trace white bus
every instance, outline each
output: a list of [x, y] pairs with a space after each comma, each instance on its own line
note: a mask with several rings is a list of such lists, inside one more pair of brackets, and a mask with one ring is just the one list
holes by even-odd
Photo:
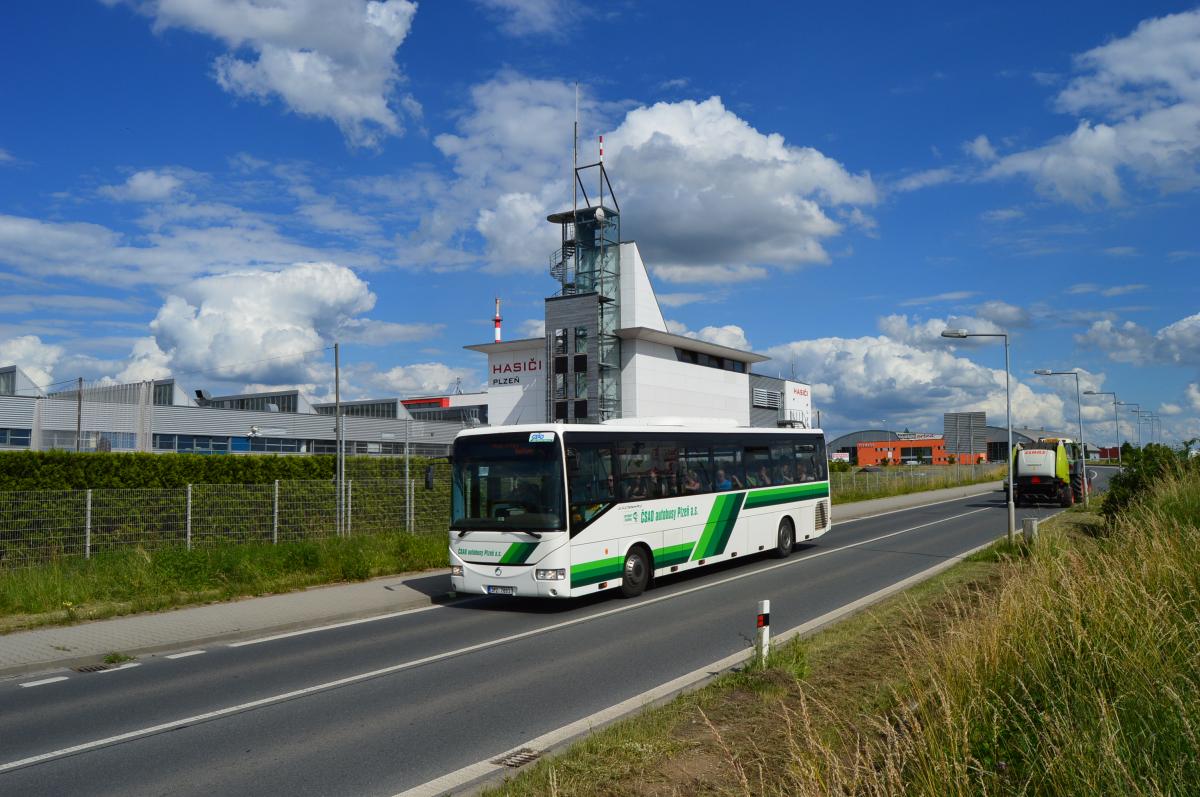
[[632, 425], [621, 422], [598, 425], [523, 425], [465, 430], [456, 437], [453, 452], [452, 516], [449, 534], [452, 590], [463, 593], [570, 598], [617, 587], [628, 597], [639, 595], [653, 578], [765, 551], [787, 557], [797, 542], [817, 537], [830, 530], [830, 497], [824, 438], [822, 431], [704, 425]]

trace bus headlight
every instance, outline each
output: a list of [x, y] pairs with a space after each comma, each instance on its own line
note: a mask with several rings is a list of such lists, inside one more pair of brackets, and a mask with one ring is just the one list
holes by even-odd
[[535, 571], [535, 576], [536, 580], [565, 580], [566, 576], [566, 570], [561, 568], [559, 569], [539, 569]]
[[450, 571], [451, 569], [451, 576], [456, 576], [460, 577], [463, 576], [463, 565], [452, 565]]

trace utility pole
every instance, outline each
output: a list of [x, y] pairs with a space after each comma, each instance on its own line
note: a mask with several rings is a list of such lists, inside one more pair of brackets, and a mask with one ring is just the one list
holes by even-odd
[[75, 444], [75, 450], [77, 454], [81, 451], [82, 431], [82, 424], [83, 380], [80, 376], [77, 381], [77, 418]]
[[340, 354], [339, 345], [336, 341], [333, 347], [334, 353], [335, 375], [335, 443], [336, 447], [335, 460], [335, 526], [336, 536], [342, 536], [343, 524], [343, 458], [342, 421], [340, 401]]

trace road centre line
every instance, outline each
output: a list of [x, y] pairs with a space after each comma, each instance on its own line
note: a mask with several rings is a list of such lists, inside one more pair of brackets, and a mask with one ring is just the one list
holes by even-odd
[[167, 655], [164, 657], [167, 659], [180, 659], [203, 654], [207, 651], [203, 650], [192, 650], [190, 651], [183, 652]]
[[811, 560], [989, 510], [994, 507], [984, 507], [835, 548], [820, 550], [809, 555], [790, 559], [764, 568], [752, 570], [688, 589], [581, 617], [409, 661], [207, 712], [67, 747], [0, 765], [1, 773], [63, 757], [104, 747], [282, 702], [414, 668], [505, 644], [648, 606], [787, 566], [797, 565]]
[[301, 629], [243, 641], [229, 643], [228, 647], [236, 648], [324, 631], [392, 618], [404, 615], [422, 612], [444, 607], [440, 605], [431, 605], [346, 621], [309, 628]]
[[140, 662], [129, 662], [124, 664], [106, 669], [97, 671], [97, 674], [105, 674], [119, 671], [134, 668], [141, 666]]
[[21, 683], [18, 685], [23, 688], [30, 688], [57, 682], [68, 680], [68, 676], [57, 676], [29, 682]]

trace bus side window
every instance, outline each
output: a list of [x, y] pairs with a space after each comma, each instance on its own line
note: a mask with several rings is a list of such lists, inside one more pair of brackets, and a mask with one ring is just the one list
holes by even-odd
[[722, 445], [715, 445], [713, 451], [713, 467], [714, 471], [713, 484], [713, 490], [717, 492], [739, 489], [744, 489], [745, 485], [741, 459], [741, 448]]
[[681, 450], [680, 460], [683, 471], [682, 494], [698, 494], [712, 491], [712, 475], [709, 471], [710, 453], [708, 447], [694, 447], [690, 446], [685, 450]]
[[795, 444], [796, 476], [796, 482], [810, 482], [815, 481], [819, 478], [817, 474], [814, 459], [815, 447], [811, 442]]
[[743, 463], [745, 474], [745, 487], [765, 487], [773, 484], [770, 453], [767, 447], [749, 447], [744, 448]]
[[770, 448], [773, 470], [774, 483], [781, 485], [792, 484], [796, 482], [795, 473], [795, 459], [793, 445], [789, 443], [773, 443]]

